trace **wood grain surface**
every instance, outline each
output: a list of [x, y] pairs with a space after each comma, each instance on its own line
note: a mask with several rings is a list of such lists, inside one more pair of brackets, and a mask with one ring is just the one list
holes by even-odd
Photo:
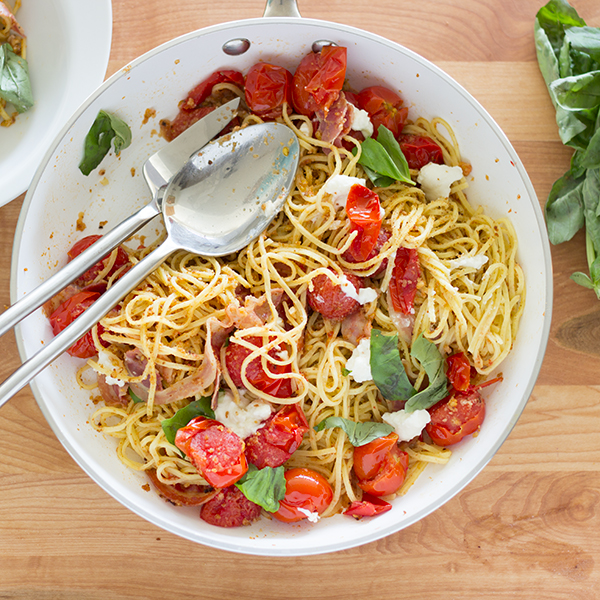
[[[295, 558], [263, 558], [233, 554], [203, 547], [160, 530], [124, 508], [89, 479], [63, 449], [45, 421], [28, 387], [0, 410], [0, 599], [22, 600], [205, 599], [355, 599], [396, 598], [442, 600], [460, 599], [593, 600], [600, 596], [600, 303], [593, 293], [575, 285], [568, 275], [586, 268], [583, 235], [552, 249], [555, 297], [550, 341], [538, 382], [520, 420], [503, 446], [483, 472], [457, 496], [424, 520], [392, 536], [358, 548], [322, 556]], [[570, 152], [559, 142], [552, 107], [537, 67], [533, 37], [534, 17], [543, 0], [378, 0], [300, 0], [302, 16], [339, 22], [374, 32], [405, 45], [440, 66], [467, 88], [485, 107], [504, 130], [522, 158], [542, 205], [553, 183], [568, 167]], [[139, 55], [176, 36], [217, 23], [263, 15], [262, 0], [178, 0], [113, 0], [113, 37], [108, 76]], [[12, 242], [22, 200], [22, 196], [0, 209], [0, 306], [8, 305]], [[0, 375], [3, 379], [21, 364], [11, 332], [0, 339]], [[600, 26], [599, 0], [571, 0], [581, 16], [591, 25]]]

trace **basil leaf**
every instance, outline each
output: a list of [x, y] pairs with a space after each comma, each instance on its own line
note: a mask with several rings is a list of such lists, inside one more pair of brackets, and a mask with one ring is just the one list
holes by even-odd
[[112, 142], [116, 154], [119, 155], [121, 150], [128, 147], [130, 145], [132, 138], [131, 130], [127, 124], [119, 118], [104, 111], [100, 110], [85, 139], [84, 146], [84, 155], [79, 167], [80, 171], [87, 176], [99, 165], [109, 151]]
[[346, 433], [351, 444], [355, 447], [362, 446], [374, 440], [385, 436], [394, 431], [394, 428], [390, 425], [385, 423], [371, 422], [366, 422], [358, 423], [345, 418], [332, 416], [325, 419], [317, 424], [314, 428], [317, 431], [321, 431], [326, 428], [330, 428], [339, 427]]
[[390, 156], [395, 164], [402, 174], [402, 181], [409, 183], [414, 184], [410, 176], [410, 168], [398, 142], [390, 130], [381, 124], [378, 129], [378, 134], [377, 141], [383, 146]]
[[30, 81], [27, 61], [16, 54], [9, 43], [5, 43], [0, 46], [0, 98], [12, 104], [19, 113], [25, 112], [33, 106], [34, 102]]
[[379, 330], [374, 328], [371, 332], [370, 343], [370, 363], [373, 380], [385, 399], [392, 401], [399, 400], [406, 400], [416, 393], [405, 371], [398, 348], [398, 337], [397, 333], [391, 336], [385, 335]]
[[177, 411], [171, 418], [163, 420], [161, 423], [162, 428], [167, 439], [171, 444], [175, 445], [175, 438], [177, 430], [187, 425], [194, 417], [203, 416], [213, 419], [215, 418], [214, 412], [210, 407], [211, 401], [211, 397], [203, 397], [198, 400], [191, 403]]
[[586, 73], [563, 78], [556, 80], [550, 84], [550, 88], [559, 106], [564, 109], [574, 111], [590, 109], [596, 109], [600, 104], [600, 71], [597, 70]]
[[569, 43], [570, 47], [582, 53], [588, 54], [593, 59], [600, 62], [600, 29], [586, 26], [571, 27], [565, 31], [565, 36]]
[[536, 17], [536, 21], [539, 25], [545, 31], [554, 53], [558, 55], [563, 44], [565, 34], [565, 30], [571, 27], [578, 27], [586, 25], [585, 21], [581, 19], [575, 9], [570, 6], [566, 0], [552, 0], [538, 11]]
[[583, 198], [582, 196], [584, 176], [576, 179], [570, 177], [572, 173], [568, 172], [554, 183], [545, 206], [545, 213], [548, 232], [551, 243], [558, 244], [571, 239], [584, 224]]
[[272, 513], [279, 510], [280, 502], [285, 496], [286, 488], [285, 471], [283, 465], [276, 468], [268, 467], [259, 470], [255, 465], [250, 464], [249, 469], [243, 477], [235, 484], [249, 500], [259, 505], [267, 511]]
[[135, 404], [145, 402], [139, 397], [138, 397], [132, 389], [130, 386], [127, 391], [128, 395], [129, 395]]

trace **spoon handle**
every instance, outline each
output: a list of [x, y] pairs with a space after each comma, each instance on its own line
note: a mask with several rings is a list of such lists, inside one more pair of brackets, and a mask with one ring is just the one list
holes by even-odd
[[146, 223], [160, 213], [155, 199], [119, 224], [52, 276], [19, 300], [0, 315], [0, 337], [24, 318], [48, 300], [99, 261], [100, 257], [104, 257]]
[[179, 248], [169, 238], [126, 273], [117, 281], [83, 313], [48, 343], [43, 345], [42, 349], [30, 358], [0, 385], [0, 407], [35, 377], [39, 373], [66, 350], [104, 316], [125, 296], [138, 285], [151, 273], [173, 252]]

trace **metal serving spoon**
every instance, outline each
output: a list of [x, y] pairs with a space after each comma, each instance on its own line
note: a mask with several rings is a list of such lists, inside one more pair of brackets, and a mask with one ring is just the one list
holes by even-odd
[[166, 240], [118, 280], [81, 315], [26, 362], [0, 385], [0, 407], [57, 357], [64, 352], [161, 264], [174, 251], [181, 249], [201, 255], [217, 257], [237, 252], [261, 234], [282, 207], [294, 181], [299, 159], [299, 143], [294, 133], [284, 125], [273, 123], [264, 123], [245, 128], [212, 142], [191, 158], [169, 183], [163, 196], [162, 211], [167, 233]]

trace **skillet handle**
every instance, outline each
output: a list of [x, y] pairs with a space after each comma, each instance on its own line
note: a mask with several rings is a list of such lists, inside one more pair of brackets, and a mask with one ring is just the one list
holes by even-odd
[[300, 18], [302, 16], [299, 12], [296, 0], [267, 0], [267, 1], [263, 17], [296, 17]]

